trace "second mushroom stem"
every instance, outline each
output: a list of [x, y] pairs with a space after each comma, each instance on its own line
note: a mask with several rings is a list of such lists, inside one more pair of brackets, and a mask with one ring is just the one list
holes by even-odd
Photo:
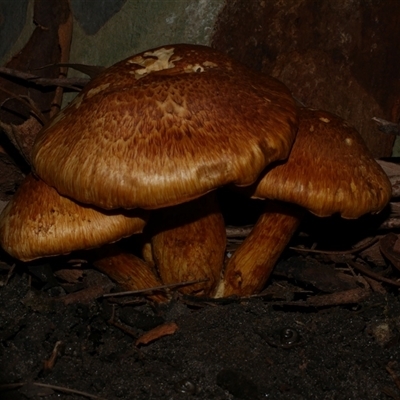
[[244, 296], [250, 295], [259, 292], [263, 288], [271, 273], [279, 257], [288, 244], [292, 236], [297, 229], [304, 214], [304, 208], [281, 202], [268, 200], [264, 210], [251, 232], [235, 252], [226, 265], [222, 279], [216, 291], [216, 297], [225, 297], [233, 295]]
[[[130, 291], [148, 289], [162, 285], [161, 281], [151, 266], [139, 258], [134, 255], [121, 250], [118, 245], [110, 244], [94, 251], [95, 257], [93, 264], [96, 268], [107, 275], [121, 286], [123, 290]], [[167, 297], [162, 292], [148, 297], [157, 302], [162, 302], [167, 301]]]

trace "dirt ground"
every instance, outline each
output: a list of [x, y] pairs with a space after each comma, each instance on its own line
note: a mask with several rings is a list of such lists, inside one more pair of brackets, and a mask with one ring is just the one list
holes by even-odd
[[[48, 272], [48, 265], [18, 266], [12, 271], [2, 270], [3, 285], [0, 289], [0, 398], [4, 400], [35, 399], [169, 399], [310, 399], [372, 399], [400, 399], [399, 377], [400, 305], [397, 290], [388, 289], [381, 293], [370, 291], [359, 302], [336, 306], [312, 306], [298, 303], [317, 290], [300, 284], [298, 280], [283, 279], [282, 271], [297, 263], [307, 268], [308, 258], [295, 256], [278, 266], [269, 286], [283, 292], [278, 296], [269, 295], [249, 299], [218, 301], [200, 301], [175, 295], [168, 305], [156, 307], [139, 297], [123, 299], [99, 297], [67, 304], [58, 300], [65, 294], [65, 288]], [[137, 344], [137, 338], [159, 326], [172, 326], [174, 333], [168, 335], [156, 334], [154, 340], [146, 344]], [[87, 266], [84, 272], [85, 279], [109, 279]], [[293, 284], [297, 284], [297, 291], [282, 290]]]

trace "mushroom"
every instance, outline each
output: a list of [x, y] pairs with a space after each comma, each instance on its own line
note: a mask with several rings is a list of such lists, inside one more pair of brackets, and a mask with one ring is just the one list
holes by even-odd
[[30, 174], [25, 179], [11, 200], [0, 215], [0, 245], [12, 256], [22, 261], [28, 261], [43, 257], [67, 254], [76, 250], [95, 248], [142, 231], [147, 221], [149, 213], [140, 209], [107, 211], [81, 204], [59, 195], [55, 189], [48, 186], [44, 182]]
[[[32, 162], [37, 175], [60, 193], [81, 202], [107, 209], [122, 208], [165, 209], [160, 220], [172, 220], [166, 213], [173, 212], [179, 214], [180, 209], [171, 207], [184, 203], [187, 220], [179, 217], [179, 230], [158, 226], [152, 246], [161, 276], [175, 281], [187, 276], [197, 279], [210, 277], [209, 284], [213, 284], [222, 267], [221, 261], [225, 247], [225, 232], [222, 218], [217, 216], [215, 204], [208, 200], [201, 205], [195, 200], [221, 186], [231, 183], [240, 186], [250, 185], [270, 162], [286, 159], [294, 141], [297, 127], [297, 109], [288, 89], [281, 83], [270, 77], [252, 71], [223, 54], [204, 46], [178, 44], [159, 47], [128, 58], [105, 70], [90, 82], [71, 104], [57, 115], [39, 134], [32, 151]], [[182, 254], [197, 256], [198, 251], [182, 251], [178, 244], [184, 236], [187, 246], [203, 247], [204, 258], [195, 263], [193, 258], [183, 261]], [[207, 260], [210, 254], [215, 254], [211, 266]], [[218, 240], [211, 241], [204, 238], [219, 235]], [[210, 292], [212, 287], [206, 286], [205, 291]], [[202, 211], [201, 218], [198, 213], [199, 207]]]
[[[136, 256], [123, 250], [115, 244], [109, 244], [102, 247], [96, 251], [92, 260], [94, 266], [99, 270], [106, 274], [120, 285], [124, 290], [131, 291], [150, 289], [162, 286], [162, 282], [156, 273], [150, 265]], [[149, 295], [149, 299], [158, 303], [167, 301], [168, 297], [164, 293], [156, 292]]]
[[391, 185], [387, 176], [372, 156], [357, 131], [340, 118], [325, 111], [304, 108], [300, 110], [299, 130], [288, 161], [269, 166], [255, 185], [245, 189], [246, 193], [254, 198], [272, 199], [266, 203], [265, 211], [260, 217], [253, 230], [235, 252], [227, 264], [224, 273], [224, 277], [217, 290], [217, 297], [233, 295], [250, 295], [261, 290], [268, 278], [277, 260], [301, 221], [302, 216], [306, 210], [320, 217], [324, 217], [338, 214], [347, 219], [355, 219], [367, 213], [378, 213], [387, 205], [391, 196]]
[[39, 133], [32, 150], [32, 164], [37, 175], [61, 194], [81, 202], [107, 209], [120, 208], [134, 208], [155, 209], [183, 203], [199, 197], [216, 188], [231, 183], [241, 186], [252, 184], [264, 168], [273, 161], [285, 159], [289, 154], [297, 130], [297, 109], [288, 89], [281, 83], [271, 77], [254, 72], [225, 55], [207, 47], [183, 44], [160, 47], [128, 58], [106, 69], [91, 81], [69, 106], [62, 111]]
[[225, 255], [226, 239], [226, 231], [223, 217], [220, 211], [215, 192], [211, 192], [198, 199], [177, 206], [160, 209], [154, 214], [155, 226], [152, 234], [151, 243], [153, 259], [164, 284], [202, 280], [203, 282], [180, 288], [180, 292], [193, 295], [211, 296], [220, 278]]
[[[88, 258], [96, 258], [95, 266], [115, 280], [126, 290], [137, 290], [160, 285], [160, 281], [156, 273], [144, 262], [136, 259], [134, 255], [126, 256], [122, 250], [117, 251], [114, 244], [113, 250], [97, 250], [98, 247], [117, 241], [121, 239], [141, 232], [146, 224], [149, 212], [140, 209], [130, 210], [116, 210], [108, 211], [80, 204], [58, 194], [56, 190], [30, 174], [25, 179], [11, 200], [0, 215], [0, 245], [12, 256], [22, 261], [30, 261], [39, 258], [67, 254], [73, 251], [95, 249], [88, 253]], [[165, 296], [158, 295], [152, 300], [165, 301]]]

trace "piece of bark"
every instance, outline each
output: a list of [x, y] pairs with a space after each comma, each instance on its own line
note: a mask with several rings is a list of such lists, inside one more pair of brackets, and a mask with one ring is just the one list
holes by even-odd
[[41, 129], [42, 125], [35, 116], [31, 116], [25, 121], [21, 125], [7, 124], [0, 121], [0, 128], [2, 128], [5, 133], [10, 141], [26, 161], [29, 166], [31, 162], [30, 156], [31, 151], [35, 138], [37, 134]]
[[371, 295], [371, 291], [369, 289], [361, 288], [356, 288], [343, 291], [328, 294], [313, 296], [304, 301], [287, 302], [285, 305], [295, 306], [310, 307], [322, 307], [342, 305], [351, 304], [357, 304], [367, 299]]
[[164, 324], [160, 325], [153, 329], [147, 332], [138, 338], [135, 344], [137, 346], [141, 345], [145, 345], [167, 335], [171, 335], [175, 333], [179, 328], [177, 324], [174, 322], [169, 322]]
[[[59, 77], [59, 67], [38, 69], [46, 65], [60, 63], [63, 56], [65, 62], [66, 47], [72, 31], [70, 26], [72, 19], [68, 0], [49, 1], [45, 0], [35, 0], [34, 7], [34, 20], [36, 27], [26, 45], [6, 64], [7, 68], [30, 72], [42, 77], [55, 78]], [[16, 95], [22, 95], [27, 96], [33, 101], [46, 117], [50, 117], [50, 112], [55, 95], [55, 89], [44, 91], [20, 81], [9, 80], [0, 76], [0, 86]], [[0, 112], [0, 120], [5, 123], [12, 123], [18, 125], [24, 122], [30, 115], [28, 108], [15, 99], [10, 99], [8, 94], [0, 92], [0, 102], [3, 106]]]

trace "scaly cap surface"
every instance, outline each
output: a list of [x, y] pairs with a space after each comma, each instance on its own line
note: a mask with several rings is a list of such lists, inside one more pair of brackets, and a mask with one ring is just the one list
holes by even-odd
[[294, 140], [297, 127], [297, 109], [287, 88], [275, 79], [250, 70], [225, 55], [205, 46], [187, 45], [170, 45], [147, 51], [122, 61], [107, 69], [90, 82], [71, 104], [53, 119], [39, 135], [33, 149], [32, 158], [35, 171], [47, 184], [54, 187], [62, 194], [84, 203], [93, 204], [106, 209], [139, 207], [151, 209], [178, 204], [198, 197], [218, 187], [232, 182], [240, 186], [251, 184], [270, 162], [286, 158]]
[[114, 242], [124, 237], [141, 232], [147, 221], [148, 212], [141, 210], [126, 211], [122, 213], [99, 210], [75, 202], [59, 195], [56, 190], [50, 187], [30, 174], [26, 178], [0, 216], [0, 245], [12, 256], [23, 261], [27, 261], [42, 257], [69, 253], [74, 250], [87, 249], [97, 247], [107, 243]]
[[391, 185], [389, 179], [374, 159], [357, 131], [346, 123], [343, 119], [325, 111], [308, 109], [304, 108], [300, 110], [299, 127], [296, 139], [287, 162], [268, 167], [257, 184], [251, 187], [249, 191], [253, 197], [275, 199], [297, 204], [319, 216], [329, 216], [336, 213], [340, 214], [343, 218], [357, 218], [367, 213], [376, 213], [383, 209], [390, 199], [391, 195]]

